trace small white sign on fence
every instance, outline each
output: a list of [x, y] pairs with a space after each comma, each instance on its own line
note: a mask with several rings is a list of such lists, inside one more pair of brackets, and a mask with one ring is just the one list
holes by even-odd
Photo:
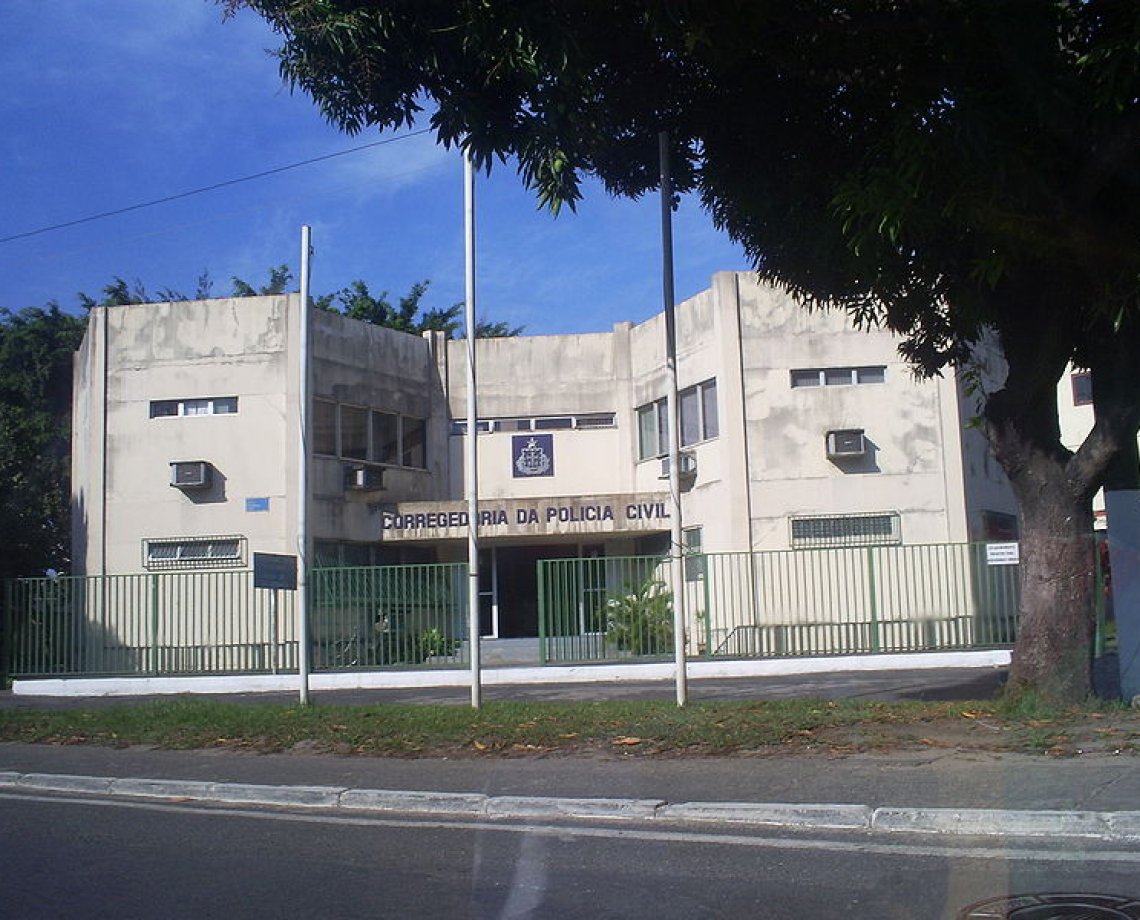
[[1019, 542], [1003, 542], [986, 544], [986, 563], [991, 566], [1002, 565], [1018, 565], [1020, 561], [1019, 556]]

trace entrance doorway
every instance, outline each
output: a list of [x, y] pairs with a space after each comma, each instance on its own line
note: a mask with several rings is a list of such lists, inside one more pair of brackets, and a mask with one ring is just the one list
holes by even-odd
[[538, 602], [537, 563], [541, 560], [603, 555], [601, 546], [570, 546], [563, 544], [547, 545], [495, 546], [480, 552], [480, 618], [482, 635], [487, 638], [533, 638], [538, 636]]

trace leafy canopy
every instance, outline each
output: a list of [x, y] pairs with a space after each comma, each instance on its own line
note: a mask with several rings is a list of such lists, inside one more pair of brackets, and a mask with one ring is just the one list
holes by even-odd
[[311, 95], [327, 118], [350, 133], [409, 124], [426, 108], [441, 143], [468, 147], [481, 167], [511, 156], [544, 206], [574, 205], [582, 173], [594, 173], [613, 194], [639, 196], [657, 185], [656, 135], [668, 130], [678, 191], [696, 190], [719, 224], [747, 248], [762, 276], [786, 286], [807, 303], [846, 308], [862, 323], [884, 322], [907, 338], [904, 352], [926, 374], [962, 359], [987, 324], [1008, 335], [1015, 326], [1033, 323], [1040, 292], [1067, 306], [1049, 333], [1065, 341], [1069, 357], [1087, 366], [1096, 337], [1137, 323], [1140, 118], [1140, 5], [1102, 0], [728, 0], [541, 0], [338, 1], [324, 0], [221, 0], [231, 13], [242, 6], [257, 10], [280, 34], [279, 62], [285, 80]]

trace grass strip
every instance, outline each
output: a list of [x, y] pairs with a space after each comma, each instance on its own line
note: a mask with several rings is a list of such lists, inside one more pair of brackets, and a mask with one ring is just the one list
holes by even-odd
[[854, 700], [795, 700], [693, 703], [683, 708], [656, 701], [554, 702], [490, 702], [477, 711], [461, 705], [279, 705], [222, 702], [190, 697], [93, 709], [39, 710], [13, 708], [0, 711], [0, 741], [64, 744], [143, 745], [168, 749], [227, 748], [274, 752], [296, 749], [340, 754], [407, 757], [565, 755], [606, 753], [616, 755], [724, 755], [814, 750], [835, 753], [947, 747], [964, 749], [1064, 754], [1094, 748], [1114, 753], [1140, 752], [1140, 713], [1100, 704], [1059, 711], [995, 702], [877, 702]]

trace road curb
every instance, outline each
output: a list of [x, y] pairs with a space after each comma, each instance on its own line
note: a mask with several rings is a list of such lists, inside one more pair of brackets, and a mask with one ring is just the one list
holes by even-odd
[[666, 805], [658, 813], [659, 818], [684, 822], [692, 821], [743, 824], [758, 826], [811, 828], [835, 830], [871, 830], [872, 809], [868, 806], [851, 804], [708, 802], [690, 802]]
[[446, 792], [366, 789], [326, 786], [297, 786], [148, 778], [126, 778], [0, 771], [0, 790], [63, 793], [134, 800], [183, 801], [331, 810], [353, 813], [402, 814], [474, 819], [647, 821], [672, 824], [712, 824], [804, 830], [850, 831], [894, 835], [902, 834], [983, 837], [1064, 837], [1140, 843], [1140, 811], [1113, 812], [886, 807], [841, 803], [669, 802], [657, 799], [548, 797]]

